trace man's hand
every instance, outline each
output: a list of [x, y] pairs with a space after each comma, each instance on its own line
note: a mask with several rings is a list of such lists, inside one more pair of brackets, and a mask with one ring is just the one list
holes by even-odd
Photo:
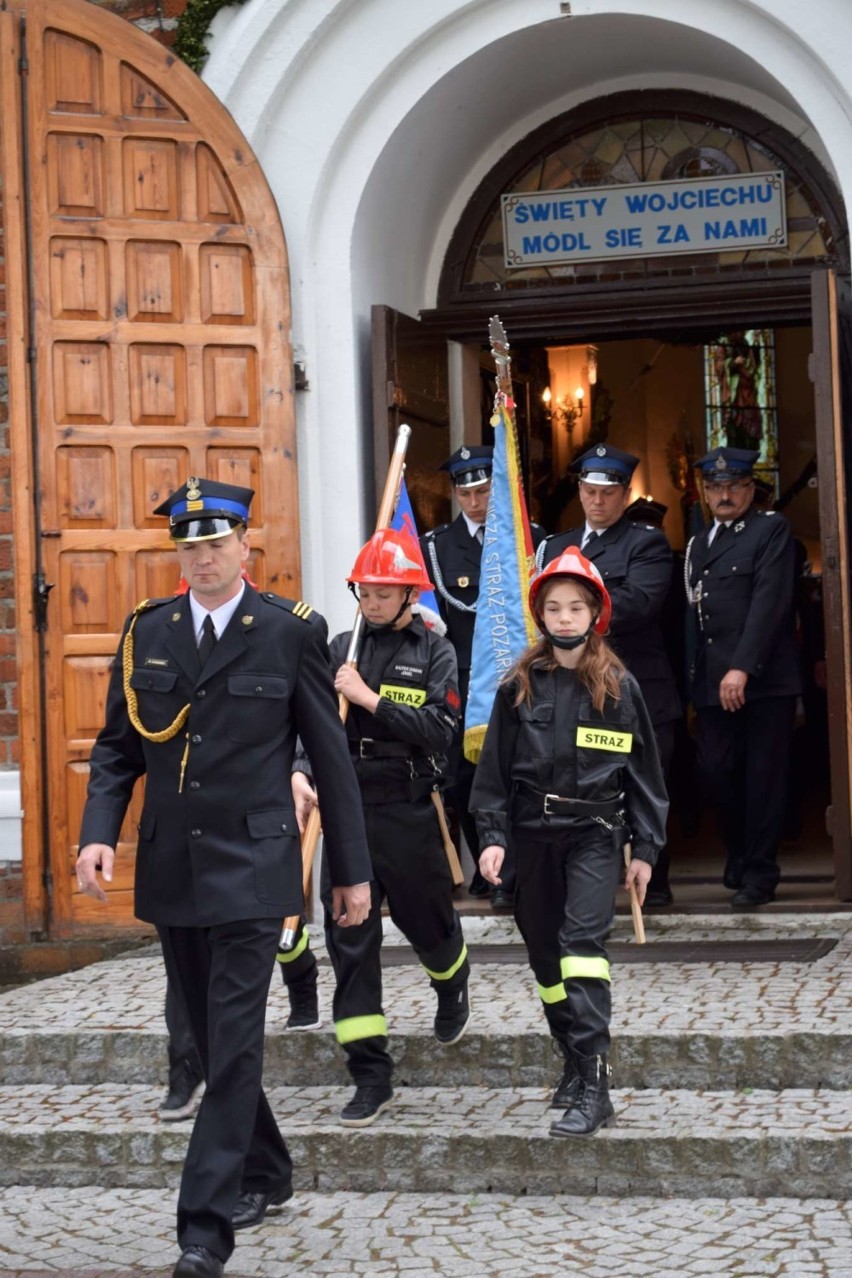
[[81, 891], [103, 902], [107, 901], [107, 896], [97, 880], [97, 870], [101, 868], [104, 881], [108, 883], [112, 882], [115, 853], [113, 848], [99, 843], [90, 843], [80, 849], [76, 865], [77, 880]]
[[647, 862], [637, 858], [631, 860], [625, 875], [625, 885], [628, 889], [634, 883], [637, 891], [637, 897], [640, 907], [644, 902], [648, 883], [652, 873], [652, 866]]
[[742, 708], [745, 703], [745, 691], [748, 678], [748, 672], [732, 669], [725, 674], [720, 683], [719, 692], [722, 709], [733, 712]]
[[299, 832], [303, 834], [312, 810], [317, 804], [317, 795], [305, 773], [298, 771], [291, 773], [291, 788]]
[[495, 886], [500, 886], [502, 881], [499, 875], [505, 856], [505, 849], [498, 845], [488, 845], [481, 853], [479, 859], [479, 867], [482, 877]]
[[332, 916], [335, 922], [341, 927], [358, 926], [366, 920], [370, 912], [371, 902], [371, 891], [369, 883], [352, 886], [332, 888]]
[[368, 687], [357, 671], [351, 666], [344, 664], [338, 670], [334, 679], [335, 690], [343, 695], [351, 703], [362, 707], [374, 713], [380, 699], [378, 694]]

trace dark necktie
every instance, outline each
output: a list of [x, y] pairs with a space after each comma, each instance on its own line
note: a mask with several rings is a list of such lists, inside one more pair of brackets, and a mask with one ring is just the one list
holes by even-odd
[[213, 651], [217, 642], [217, 638], [211, 614], [207, 613], [203, 622], [201, 639], [198, 645], [198, 652], [202, 669], [206, 664]]
[[474, 534], [474, 538], [478, 543], [481, 547], [484, 543], [484, 526], [479, 526], [476, 530]]
[[715, 546], [722, 542], [730, 533], [730, 528], [726, 523], [721, 523], [718, 527], [712, 542], [711, 545]]
[[591, 530], [585, 540], [581, 549], [584, 550], [591, 547], [597, 539], [599, 534], [596, 530]]

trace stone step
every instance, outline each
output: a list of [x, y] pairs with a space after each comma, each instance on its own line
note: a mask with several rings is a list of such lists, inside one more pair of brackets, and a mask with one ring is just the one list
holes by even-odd
[[[784, 1088], [852, 1089], [852, 1032], [807, 1030], [757, 1034], [746, 1024], [727, 1032], [688, 1031], [616, 1033], [609, 1059], [618, 1085], [631, 1088], [779, 1089]], [[167, 1038], [161, 1029], [77, 1029], [61, 1033], [8, 1028], [0, 1037], [0, 1085], [116, 1084], [159, 1085], [165, 1083]], [[449, 1049], [438, 1046], [430, 1030], [405, 1029], [391, 1034], [390, 1049], [395, 1062], [395, 1078], [400, 1086], [427, 1087], [439, 1079], [449, 1087], [550, 1087], [561, 1072], [561, 1061], [555, 1057], [549, 1035], [542, 1029], [468, 1031], [462, 1041]], [[343, 1055], [328, 1025], [319, 1031], [292, 1033], [279, 1028], [267, 1032], [264, 1076], [268, 1087], [299, 1087], [306, 1078], [321, 1086], [344, 1086], [349, 1082]]]
[[[269, 1097], [292, 1149], [298, 1190], [377, 1192], [544, 1194], [722, 1197], [785, 1196], [840, 1199], [852, 1197], [852, 1093], [823, 1090], [752, 1091], [616, 1090], [613, 1095], [618, 1124], [585, 1141], [550, 1138], [548, 1094], [541, 1088], [399, 1088], [391, 1106], [370, 1129], [351, 1130], [339, 1126], [338, 1115], [349, 1088], [273, 1088]], [[0, 1087], [0, 1184], [161, 1188], [176, 1184], [191, 1125], [160, 1123], [155, 1115], [161, 1092], [147, 1086]]]

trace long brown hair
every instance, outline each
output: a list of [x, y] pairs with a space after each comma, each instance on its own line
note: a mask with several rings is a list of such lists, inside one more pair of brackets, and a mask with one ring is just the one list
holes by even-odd
[[[579, 679], [590, 692], [593, 706], [599, 713], [603, 713], [606, 697], [618, 702], [621, 696], [621, 682], [626, 668], [601, 635], [591, 631], [585, 642], [580, 660], [574, 669]], [[507, 673], [502, 682], [508, 683], [514, 681], [518, 684], [514, 704], [530, 703], [532, 698], [531, 669], [536, 668], [546, 671], [555, 670], [559, 665], [554, 654], [554, 647], [546, 637], [542, 638], [525, 652]], [[596, 619], [600, 611], [600, 600], [596, 591], [578, 578], [571, 577]], [[551, 585], [561, 581], [562, 577], [555, 577], [547, 585], [537, 600], [538, 607], [543, 609]]]

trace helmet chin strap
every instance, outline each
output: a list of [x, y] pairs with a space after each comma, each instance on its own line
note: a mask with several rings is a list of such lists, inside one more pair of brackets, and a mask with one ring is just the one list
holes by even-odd
[[556, 647], [565, 650], [575, 650], [587, 641], [594, 627], [590, 627], [588, 631], [582, 635], [567, 637], [557, 636], [548, 631], [546, 633], [547, 640]]
[[[412, 586], [406, 586], [404, 598], [402, 603], [398, 611], [392, 619], [387, 622], [379, 623], [371, 622], [365, 616], [364, 621], [369, 630], [377, 633], [385, 631], [392, 630], [410, 605], [412, 590]], [[360, 605], [356, 588], [356, 583], [348, 583], [350, 590]]]

